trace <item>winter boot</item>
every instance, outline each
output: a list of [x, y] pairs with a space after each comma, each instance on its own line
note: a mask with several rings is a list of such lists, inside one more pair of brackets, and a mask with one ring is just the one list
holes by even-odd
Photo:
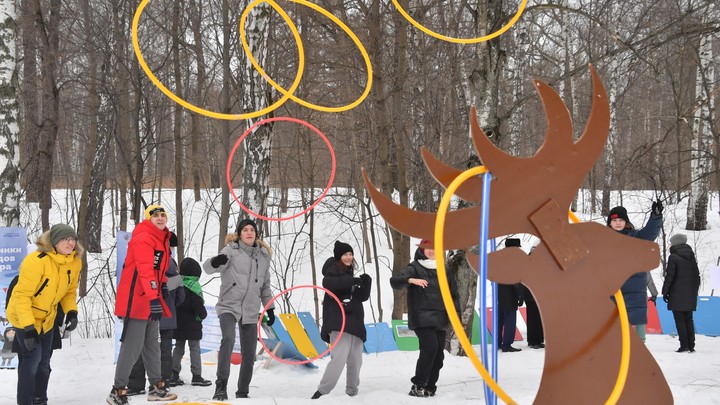
[[428, 395], [424, 387], [417, 385], [413, 384], [409, 393], [410, 396], [419, 397], [424, 397], [428, 396]]
[[184, 381], [180, 378], [179, 374], [175, 372], [173, 372], [170, 378], [169, 377], [166, 383], [168, 387], [172, 387], [184, 385]]
[[191, 383], [191, 385], [196, 386], [209, 386], [213, 384], [210, 380], [206, 380], [200, 375], [193, 375]]
[[216, 388], [215, 393], [212, 400], [216, 400], [223, 401], [228, 399], [227, 390], [226, 391], [227, 385], [227, 381], [221, 380], [217, 380], [216, 383]]
[[316, 399], [320, 398], [323, 394], [318, 391], [316, 391], [311, 398], [312, 399]]
[[238, 398], [249, 398], [249, 397], [248, 393], [240, 393], [238, 390], [235, 394], [235, 397]]
[[427, 386], [425, 389], [426, 395], [432, 397], [436, 396], [437, 386]]
[[106, 400], [107, 404], [112, 405], [124, 405], [128, 404], [127, 393], [127, 388], [121, 388], [119, 389], [113, 388], [110, 393]]
[[147, 399], [149, 401], [169, 401], [177, 399], [177, 395], [169, 392], [169, 391], [165, 386], [165, 384], [162, 380], [157, 383], [150, 386]]

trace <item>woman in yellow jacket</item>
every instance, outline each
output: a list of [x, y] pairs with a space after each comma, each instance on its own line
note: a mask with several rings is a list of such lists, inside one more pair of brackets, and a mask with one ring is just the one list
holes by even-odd
[[77, 235], [73, 228], [64, 224], [56, 224], [48, 231], [44, 232], [36, 242], [38, 249], [26, 256], [19, 268], [18, 284], [13, 289], [7, 310], [7, 317], [15, 329], [19, 352], [17, 396], [17, 405], [47, 404], [47, 388], [50, 371], [50, 359], [52, 352], [53, 329], [59, 303], [66, 313], [65, 330], [73, 330], [77, 325], [77, 315], [76, 292], [82, 264], [81, 259], [83, 250], [77, 241]]

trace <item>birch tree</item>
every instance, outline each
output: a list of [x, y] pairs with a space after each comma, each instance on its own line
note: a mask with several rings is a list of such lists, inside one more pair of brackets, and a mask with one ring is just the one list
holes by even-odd
[[20, 222], [20, 205], [19, 148], [18, 105], [16, 88], [17, 80], [16, 53], [15, 40], [16, 11], [13, 0], [0, 0], [0, 197], [0, 226], [18, 226]]
[[[687, 209], [686, 224], [686, 229], [698, 231], [707, 230], [707, 209], [709, 197], [709, 193], [711, 166], [711, 151], [715, 149], [714, 144], [714, 134], [713, 116], [715, 112], [715, 98], [712, 92], [712, 88], [715, 84], [715, 77], [713, 51], [713, 34], [701, 35], [697, 57], [697, 68], [695, 84], [696, 101], [700, 104], [699, 110], [692, 120], [691, 163], [691, 175], [692, 179]], [[709, 18], [716, 18], [714, 11], [716, 3], [709, 3], [706, 11], [703, 15], [703, 24], [707, 23]]]
[[[245, 206], [252, 211], [261, 215], [267, 215], [267, 199], [269, 192], [269, 181], [271, 157], [273, 124], [266, 124], [258, 127], [243, 141], [242, 194], [242, 199]], [[247, 19], [245, 28], [247, 42], [251, 53], [260, 66], [266, 66], [270, 21], [271, 6], [267, 3], [260, 3], [251, 10]], [[268, 106], [267, 84], [247, 58], [242, 79], [243, 106], [245, 111], [255, 111]], [[266, 228], [262, 219], [256, 219], [260, 238]], [[256, 121], [248, 120], [247, 124], [250, 126]]]

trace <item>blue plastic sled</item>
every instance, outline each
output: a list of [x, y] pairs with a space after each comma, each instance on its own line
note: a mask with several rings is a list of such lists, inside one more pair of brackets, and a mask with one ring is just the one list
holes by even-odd
[[297, 315], [317, 352], [320, 354], [328, 350], [328, 345], [322, 339], [319, 330], [311, 313], [309, 312], [298, 312]]
[[397, 351], [398, 347], [391, 328], [384, 322], [382, 323], [376, 323], [366, 324], [367, 338], [364, 344], [365, 352], [368, 353], [373, 353], [389, 351]]
[[[280, 347], [275, 354], [278, 358], [294, 361], [304, 361], [308, 358], [298, 352], [296, 348], [283, 342]], [[263, 341], [269, 350], [274, 351], [280, 341], [273, 339], [263, 339]], [[311, 362], [302, 364], [306, 367], [313, 369], [318, 369], [318, 367]]]

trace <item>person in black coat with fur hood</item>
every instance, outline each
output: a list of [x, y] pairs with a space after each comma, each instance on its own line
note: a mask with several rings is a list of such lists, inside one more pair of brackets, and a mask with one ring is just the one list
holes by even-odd
[[357, 396], [360, 379], [359, 374], [362, 363], [363, 346], [366, 339], [363, 302], [368, 301], [371, 290], [372, 280], [368, 274], [362, 274], [358, 277], [354, 277], [354, 252], [350, 245], [336, 240], [332, 257], [328, 258], [322, 268], [323, 277], [322, 286], [333, 293], [342, 301], [346, 317], [345, 328], [341, 336], [342, 314], [337, 302], [329, 294], [325, 294], [323, 301], [323, 324], [321, 330], [321, 338], [332, 345], [341, 337], [331, 352], [331, 360], [327, 366], [317, 390], [310, 399], [316, 399], [329, 393], [335, 386], [343, 370], [347, 366], [346, 394], [350, 396]]
[[680, 347], [676, 352], [694, 352], [695, 340], [693, 313], [696, 309], [700, 278], [696, 257], [692, 249], [687, 243], [687, 237], [683, 234], [675, 234], [670, 239], [671, 244], [665, 278], [662, 289], [663, 299], [668, 305], [668, 309], [672, 310], [680, 342]]
[[[416, 364], [415, 374], [411, 379], [412, 385], [409, 395], [418, 397], [435, 396], [440, 369], [443, 367], [446, 330], [450, 324], [448, 315], [442, 297], [437, 272], [437, 266], [436, 255], [431, 242], [427, 240], [422, 240], [414, 255], [414, 261], [390, 279], [391, 286], [395, 289], [402, 289], [407, 288], [408, 328], [414, 331], [419, 341], [419, 357]], [[447, 275], [451, 294], [456, 310], [459, 310], [459, 296], [454, 277]]]

